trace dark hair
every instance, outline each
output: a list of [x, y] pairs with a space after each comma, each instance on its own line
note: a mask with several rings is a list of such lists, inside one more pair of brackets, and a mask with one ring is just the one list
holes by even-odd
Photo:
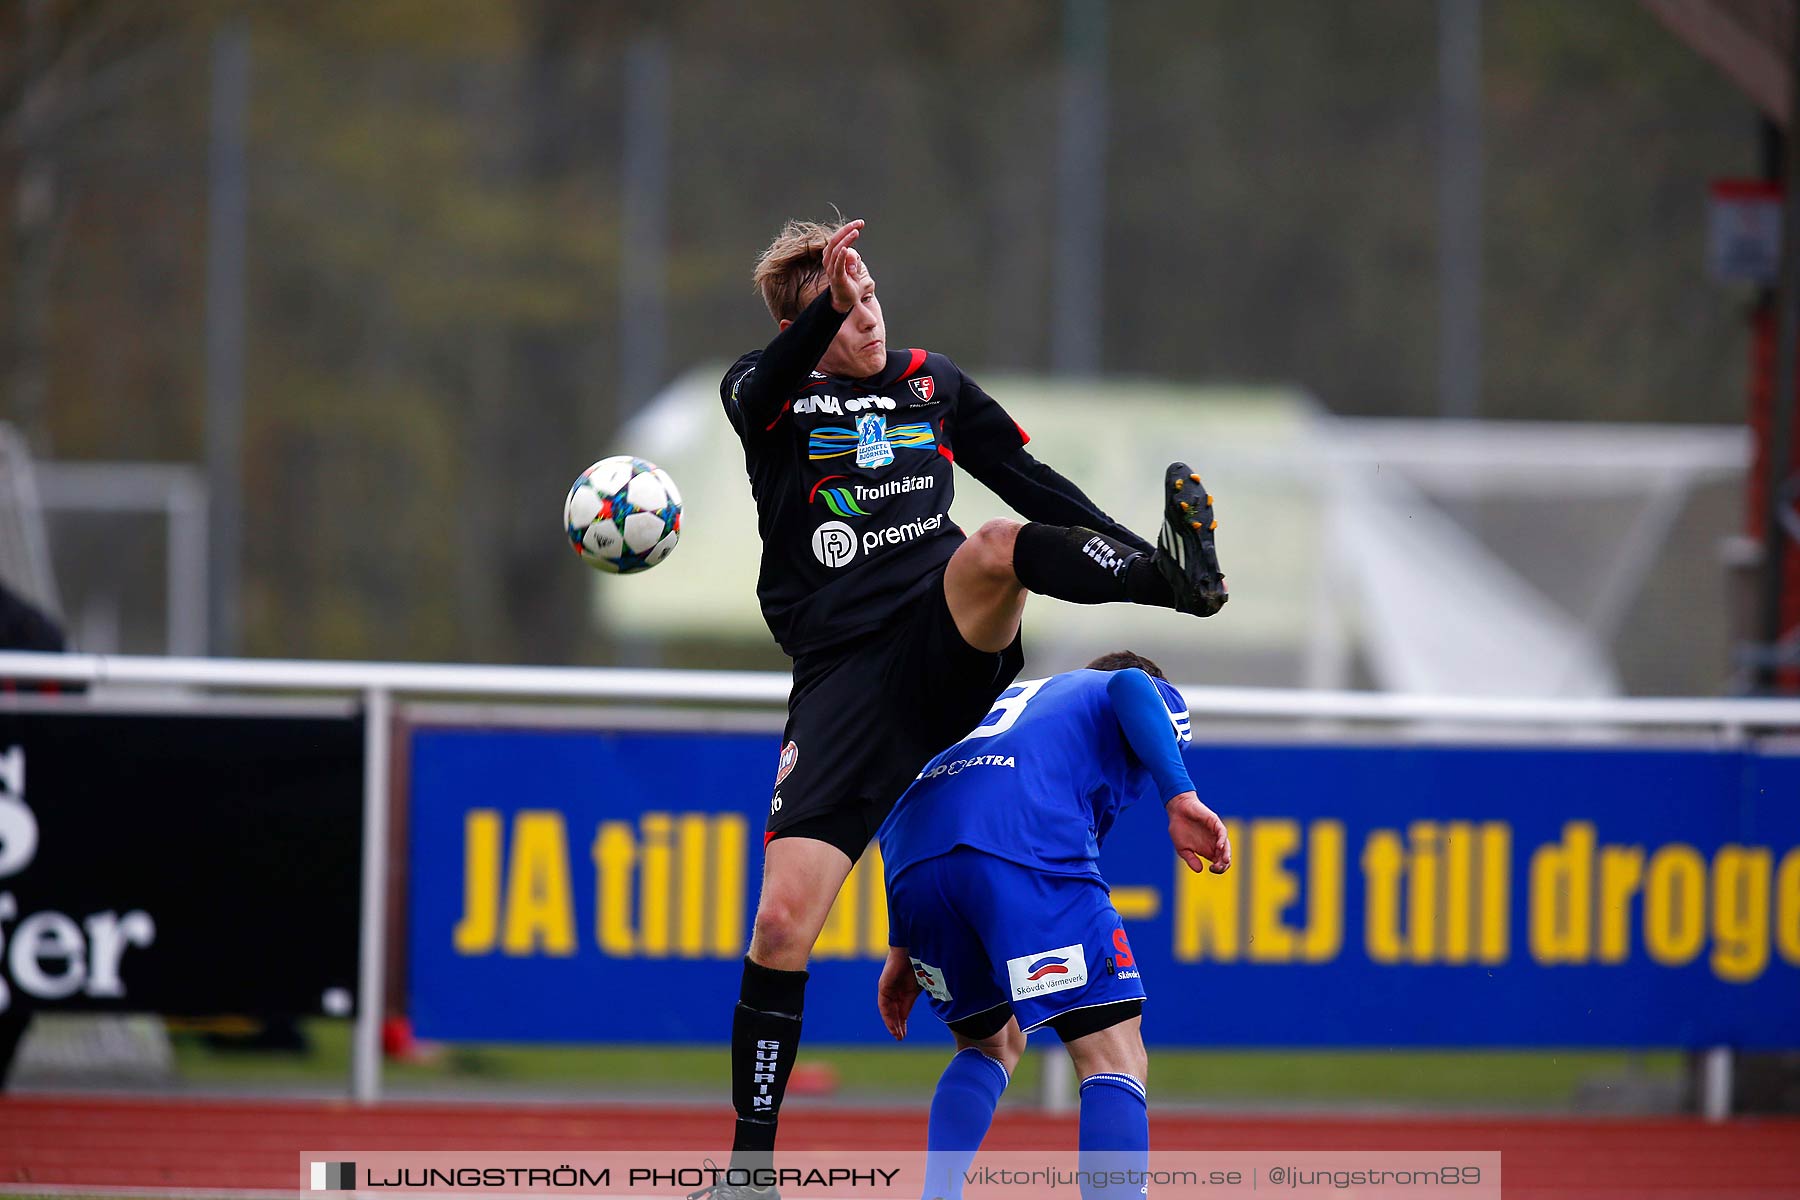
[[1166, 675], [1158, 665], [1148, 658], [1129, 650], [1119, 650], [1104, 654], [1085, 665], [1086, 669], [1102, 671], [1116, 671], [1136, 668], [1143, 670], [1154, 679], [1166, 679]]

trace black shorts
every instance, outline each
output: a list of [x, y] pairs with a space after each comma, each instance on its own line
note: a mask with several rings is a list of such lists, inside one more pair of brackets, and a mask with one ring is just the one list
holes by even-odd
[[802, 656], [794, 662], [794, 683], [764, 844], [778, 836], [806, 836], [834, 844], [855, 862], [907, 786], [931, 758], [969, 733], [1023, 667], [1020, 637], [998, 654], [976, 650], [965, 642], [949, 613], [941, 571], [932, 588], [891, 626], [848, 645]]

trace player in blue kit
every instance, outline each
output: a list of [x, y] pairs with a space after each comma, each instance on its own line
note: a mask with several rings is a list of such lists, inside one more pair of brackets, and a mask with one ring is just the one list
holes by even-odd
[[878, 1008], [891, 1035], [904, 1039], [911, 1008], [922, 991], [954, 1035], [957, 1051], [940, 1079], [929, 1114], [926, 1197], [960, 1198], [962, 1181], [1033, 1028], [1050, 1026], [1065, 1043], [1081, 1082], [1079, 1142], [1083, 1170], [1147, 1168], [1146, 1053], [1139, 1028], [1145, 992], [1137, 962], [1098, 865], [1099, 849], [1123, 806], [1151, 795], [1166, 806], [1170, 839], [1190, 870], [1222, 873], [1230, 866], [1229, 836], [1220, 818], [1197, 798], [1180, 752], [1192, 738], [1186, 704], [1153, 661], [1118, 651], [1075, 671], [1009, 687], [970, 735], [929, 762], [879, 829], [890, 910], [890, 950], [878, 988]]

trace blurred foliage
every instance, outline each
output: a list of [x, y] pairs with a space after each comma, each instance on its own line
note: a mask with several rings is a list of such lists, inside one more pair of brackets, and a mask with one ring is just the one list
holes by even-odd
[[[863, 215], [896, 344], [941, 345], [975, 368], [1047, 366], [1061, 10], [1034, 0], [859, 6], [792, 0], [655, 5], [624, 0], [341, 0], [257, 5], [201, 0], [27, 0], [0, 8], [0, 195], [23, 214], [32, 179], [51, 183], [46, 220], [18, 221], [0, 306], [8, 353], [7, 412], [58, 458], [202, 460], [206, 178], [211, 39], [224, 22], [242, 22], [252, 37], [245, 640], [247, 653], [570, 662], [611, 657], [585, 633], [585, 577], [560, 547], [554, 516], [567, 480], [613, 446], [608, 433], [647, 397], [617, 395], [623, 52], [636, 35], [666, 38], [673, 67], [667, 375], [734, 356], [770, 334], [747, 280], [753, 255], [786, 215]], [[1435, 411], [1436, 6], [1411, 0], [1322, 5], [1306, 0], [1136, 0], [1111, 6], [1104, 359], [1109, 372], [1178, 378], [1298, 381], [1342, 413], [1419, 414]], [[1706, 279], [1702, 254], [1706, 181], [1758, 169], [1755, 114], [1722, 77], [1634, 5], [1493, 0], [1485, 6], [1486, 415], [1736, 421], [1744, 409], [1743, 295]]]

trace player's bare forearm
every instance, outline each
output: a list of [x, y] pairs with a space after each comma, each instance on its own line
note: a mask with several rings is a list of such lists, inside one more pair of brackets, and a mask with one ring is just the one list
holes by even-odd
[[970, 472], [1024, 519], [1051, 525], [1078, 526], [1095, 530], [1142, 552], [1151, 552], [1152, 545], [1102, 511], [1078, 486], [1021, 447], [988, 459], [969, 455], [965, 460]]

